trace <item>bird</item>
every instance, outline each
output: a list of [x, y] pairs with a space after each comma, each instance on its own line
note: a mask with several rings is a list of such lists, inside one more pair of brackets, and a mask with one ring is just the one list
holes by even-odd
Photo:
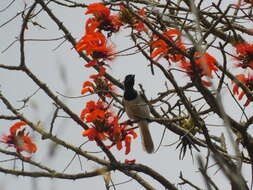
[[135, 75], [131, 74], [130, 74], [125, 77], [124, 82], [124, 88], [123, 103], [126, 113], [129, 118], [130, 119], [136, 121], [140, 130], [143, 148], [147, 153], [153, 153], [154, 151], [154, 146], [153, 142], [149, 128], [149, 124], [147, 120], [150, 116], [150, 111], [149, 107], [140, 93], [134, 89], [135, 77]]

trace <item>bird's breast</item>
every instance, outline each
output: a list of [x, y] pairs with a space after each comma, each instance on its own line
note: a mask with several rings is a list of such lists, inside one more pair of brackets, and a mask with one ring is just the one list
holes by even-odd
[[142, 118], [148, 118], [150, 114], [149, 108], [148, 106], [141, 97], [142, 96], [136, 96], [138, 97], [133, 100], [123, 100], [124, 105], [125, 109], [126, 112], [129, 118], [132, 119], [136, 120]]

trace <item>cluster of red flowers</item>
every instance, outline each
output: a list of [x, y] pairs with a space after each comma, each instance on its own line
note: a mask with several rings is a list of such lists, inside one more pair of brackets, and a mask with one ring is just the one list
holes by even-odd
[[[154, 50], [151, 54], [152, 59], [153, 58], [157, 57], [157, 60], [162, 57], [163, 57], [169, 61], [176, 62], [182, 60], [183, 56], [180, 52], [178, 52], [172, 47], [168, 46], [168, 44], [163, 40], [156, 36], [154, 36], [155, 41], [151, 43], [151, 47], [155, 49]], [[186, 49], [182, 41], [182, 35], [178, 30], [174, 29], [170, 29], [165, 32], [163, 36], [166, 38], [178, 47], [180, 50], [185, 51]]]
[[[235, 57], [236, 61], [238, 61], [238, 64], [237, 62], [236, 67], [238, 67], [242, 69], [248, 69], [252, 70], [253, 68], [253, 44], [250, 44], [244, 41], [243, 41], [234, 45], [235, 50], [237, 55]], [[253, 76], [250, 74], [249, 73], [247, 77], [245, 74], [238, 74], [240, 75], [236, 75], [237, 79], [239, 80], [246, 85], [249, 89], [249, 90], [253, 91]], [[236, 83], [233, 88], [233, 93], [236, 95], [238, 95], [238, 99], [241, 100], [245, 94], [244, 90], [243, 92], [242, 90], [240, 94], [239, 91], [239, 87]], [[249, 99], [247, 99], [246, 104], [245, 102], [244, 106], [248, 106], [250, 104], [251, 100]]]
[[[113, 45], [109, 45], [107, 38], [103, 32], [109, 32], [106, 36], [110, 36], [114, 33], [118, 32], [123, 25], [129, 25], [139, 32], [147, 32], [147, 29], [143, 23], [139, 20], [132, 16], [132, 15], [129, 11], [125, 6], [121, 5], [119, 14], [111, 14], [111, 10], [101, 3], [91, 3], [87, 8], [86, 15], [91, 14], [94, 16], [86, 21], [85, 28], [85, 33], [78, 43], [77, 43], [75, 47], [77, 51], [85, 51], [86, 55], [93, 58], [89, 63], [84, 66], [89, 67], [98, 66], [99, 68], [98, 74], [92, 75], [91, 74], [90, 78], [94, 79], [103, 77], [106, 71], [106, 66], [108, 67], [110, 66], [104, 62], [108, 61], [112, 61], [115, 57], [116, 53], [115, 54]], [[146, 13], [144, 9], [139, 9], [139, 15], [144, 16]]]
[[94, 82], [86, 81], [83, 83], [83, 88], [81, 92], [81, 94], [87, 94], [85, 93], [90, 92], [91, 94], [95, 93], [103, 100], [105, 100], [106, 97], [110, 98], [112, 97], [111, 94], [114, 90], [112, 83], [108, 80], [108, 79], [100, 77], [102, 78], [96, 78], [95, 77]]
[[[120, 20], [122, 25], [126, 25], [127, 27], [129, 26], [140, 33], [143, 32], [148, 32], [148, 30], [145, 25], [142, 21], [137, 19], [134, 17], [132, 15], [127, 8], [123, 5], [120, 6], [121, 10], [121, 11], [119, 15], [119, 20]], [[146, 12], [144, 8], [143, 8], [139, 10], [138, 13], [139, 16], [143, 16], [143, 18], [148, 19], [145, 16]]]
[[[106, 70], [109, 65], [105, 62], [111, 61], [115, 58], [114, 47], [108, 44], [108, 38], [114, 33], [118, 32], [122, 26], [129, 26], [138, 32], [147, 32], [147, 29], [143, 23], [134, 17], [126, 7], [121, 5], [119, 14], [112, 14], [110, 9], [100, 3], [92, 3], [87, 8], [86, 15], [91, 14], [94, 16], [86, 21], [85, 28], [85, 33], [81, 39], [76, 45], [76, 51], [85, 51], [86, 55], [92, 57], [92, 60], [84, 67], [91, 67], [98, 66], [99, 70], [98, 74], [91, 75], [90, 77], [94, 81], [84, 81], [81, 93], [83, 94], [90, 93], [99, 95], [99, 101], [89, 101], [81, 113], [80, 118], [85, 122], [91, 125], [91, 127], [83, 132], [83, 136], [87, 136], [92, 141], [96, 139], [111, 141], [111, 145], [107, 147], [110, 148], [116, 145], [117, 149], [121, 150], [124, 142], [126, 150], [125, 154], [130, 153], [131, 142], [132, 138], [136, 138], [137, 136], [133, 129], [129, 129], [127, 124], [120, 124], [118, 116], [115, 116], [112, 111], [111, 112], [106, 102], [106, 98], [111, 98], [111, 95], [114, 90], [113, 85], [104, 77]], [[140, 9], [138, 13], [142, 16], [145, 16], [145, 9]]]
[[[108, 35], [109, 36], [113, 33], [118, 32], [123, 25], [130, 24], [133, 28], [139, 32], [143, 31], [147, 32], [146, 28], [142, 22], [136, 19], [129, 13], [128, 9], [121, 5], [121, 13], [119, 14], [112, 15], [110, 9], [106, 7], [100, 3], [91, 3], [87, 8], [86, 14], [92, 14], [94, 17], [88, 19], [85, 26], [85, 33], [81, 40], [77, 43], [75, 47], [77, 51], [85, 51], [87, 56], [91, 55], [93, 59], [87, 64], [84, 66], [91, 67], [97, 65], [99, 66], [99, 74], [91, 76], [94, 78], [100, 77], [104, 75], [106, 70], [105, 66], [109, 66], [104, 61], [110, 61], [114, 59], [115, 55], [114, 49], [112, 45], [108, 45], [108, 40], [102, 31], [109, 32]], [[141, 9], [139, 12], [140, 15], [145, 15], [144, 9]]]
[[110, 111], [109, 107], [105, 102], [101, 101], [91, 101], [87, 102], [86, 106], [81, 113], [81, 114], [80, 118], [87, 123], [89, 123], [93, 126], [83, 132], [83, 136], [86, 136], [92, 141], [96, 139], [105, 140], [111, 140], [111, 145], [107, 147], [110, 148], [116, 145], [117, 149], [121, 150], [123, 146], [122, 144], [124, 141], [126, 150], [125, 149], [125, 154], [129, 153], [131, 149], [131, 142], [132, 138], [136, 138], [138, 136], [137, 135], [133, 129], [128, 129], [128, 125], [124, 124], [120, 124], [118, 116], [114, 115], [114, 113]]
[[[200, 77], [205, 76], [212, 78], [212, 71], [218, 71], [218, 69], [215, 65], [216, 61], [217, 62], [215, 58], [208, 53], [204, 53], [202, 54], [199, 52], [195, 52], [194, 57], [194, 65], [183, 56], [182, 52], [185, 52], [187, 49], [182, 40], [182, 35], [178, 30], [174, 29], [169, 29], [162, 35], [166, 38], [178, 48], [178, 49], [175, 48], [170, 46], [163, 40], [156, 36], [154, 36], [155, 41], [151, 43], [151, 47], [155, 49], [154, 50], [151, 54], [151, 58], [153, 58], [157, 57], [157, 60], [161, 58], [162, 57], [169, 61], [170, 62], [179, 62], [179, 66], [186, 71], [189, 77], [193, 80], [194, 80], [194, 71], [200, 74]], [[202, 79], [202, 83], [206, 86], [210, 86], [211, 84], [210, 82], [203, 80]]]
[[93, 3], [87, 7], [87, 10], [85, 14], [93, 14], [94, 17], [88, 19], [86, 23], [84, 36], [81, 39], [76, 45], [76, 51], [85, 51], [87, 56], [91, 55], [93, 59], [87, 64], [84, 66], [91, 67], [97, 65], [99, 66], [99, 74], [91, 76], [94, 78], [102, 77], [105, 73], [105, 69], [106, 70], [105, 66], [107, 66], [104, 61], [113, 59], [115, 54], [113, 51], [113, 45], [108, 45], [108, 41], [106, 37], [102, 32], [102, 30], [106, 31], [115, 32], [119, 31], [120, 25], [117, 15], [111, 15], [110, 9], [99, 3]]
[[244, 69], [247, 68], [253, 69], [253, 44], [249, 44], [246, 42], [242, 42], [234, 45], [237, 55], [236, 57], [235, 57], [238, 62], [239, 60], [239, 63], [235, 66], [240, 67]]
[[[28, 135], [30, 134], [25, 132], [25, 128], [21, 129], [23, 127], [21, 126], [27, 125], [27, 123], [22, 121], [16, 123], [10, 127], [10, 134], [8, 135], [2, 135], [1, 142], [6, 144], [11, 147], [13, 147], [15, 148], [17, 153], [21, 154], [22, 151], [26, 152], [30, 154], [34, 153], [37, 149], [36, 145], [32, 142], [31, 138]], [[30, 157], [25, 157], [28, 158], [32, 158]]]
[[[98, 31], [94, 31], [90, 33], [86, 33], [82, 38], [76, 45], [77, 52], [78, 51], [80, 51], [85, 50], [87, 55], [92, 55], [93, 58], [97, 60], [101, 60], [100, 59], [104, 60], [109, 59], [107, 60], [112, 60], [113, 58], [113, 48], [112, 46], [108, 46], [107, 40], [103, 33], [102, 33]], [[90, 67], [100, 62], [97, 61], [90, 65], [86, 65], [86, 67]]]
[[[188, 61], [183, 59], [181, 62], [181, 68], [182, 68], [187, 71], [187, 73], [193, 81], [195, 76], [194, 72], [196, 72], [201, 76], [199, 77], [205, 76], [210, 78], [214, 77], [212, 75], [212, 71], [218, 71], [218, 69], [215, 65], [216, 61], [217, 62], [215, 58], [208, 53], [207, 52], [202, 54], [199, 52], [195, 52], [194, 57], [194, 65]], [[201, 81], [203, 85], [207, 86], [211, 86], [212, 84], [211, 82], [207, 81], [206, 81], [202, 79]]]

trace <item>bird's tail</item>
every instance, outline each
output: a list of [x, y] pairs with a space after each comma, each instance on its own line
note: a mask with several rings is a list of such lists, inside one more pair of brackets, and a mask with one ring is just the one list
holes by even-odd
[[148, 153], [153, 153], [154, 151], [154, 146], [150, 132], [148, 126], [148, 122], [146, 120], [142, 120], [138, 122], [138, 125], [140, 129], [142, 141], [143, 146], [144, 150]]

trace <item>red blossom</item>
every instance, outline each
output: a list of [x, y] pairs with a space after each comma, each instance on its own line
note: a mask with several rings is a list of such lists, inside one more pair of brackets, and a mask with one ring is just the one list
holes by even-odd
[[82, 92], [81, 90], [81, 94], [86, 94], [87, 92], [94, 93], [94, 88], [93, 84], [89, 81], [85, 81], [87, 82], [84, 82]]
[[90, 128], [88, 129], [83, 132], [83, 136], [87, 136], [90, 141], [92, 141], [96, 139], [97, 138], [101, 140], [105, 140], [106, 138], [107, 137], [103, 134], [105, 133], [99, 132], [94, 128]]
[[[125, 150], [125, 154], [129, 153], [131, 149], [131, 140], [137, 138], [137, 135], [133, 129], [128, 129], [128, 125], [124, 124], [120, 124], [118, 116], [115, 116], [113, 112], [112, 113], [106, 103], [102, 101], [88, 101], [85, 108], [82, 112], [80, 118], [86, 122], [87, 123], [91, 123], [92, 127], [88, 129], [83, 132], [83, 136], [87, 136], [90, 141], [97, 139], [96, 138], [101, 140], [105, 140], [107, 139], [111, 141], [111, 145], [106, 147], [110, 148], [116, 145], [116, 149], [120, 150], [123, 148], [123, 144], [124, 144]], [[86, 84], [90, 85], [92, 84], [88, 83]]]
[[90, 139], [88, 140], [93, 140], [96, 138], [100, 138], [98, 139], [103, 140], [107, 139], [107, 137], [106, 133], [108, 129], [108, 120], [111, 116], [111, 114], [108, 109], [108, 106], [106, 106], [106, 103], [102, 101], [96, 101], [98, 102], [92, 101], [88, 101], [85, 108], [81, 113], [80, 119], [85, 120], [86, 123], [92, 123], [93, 125], [93, 127], [83, 132], [83, 136], [86, 136]]
[[235, 59], [240, 62], [235, 66], [245, 69], [245, 68], [249, 68], [253, 69], [253, 44], [249, 44], [246, 42], [242, 42], [234, 45], [237, 54], [235, 58]]
[[[112, 29], [108, 31], [117, 32], [119, 31], [121, 26], [122, 26], [122, 23], [119, 17], [119, 15], [111, 15], [109, 18], [109, 19], [111, 23], [111, 27]], [[109, 26], [108, 28], [110, 28]]]
[[[243, 74], [238, 74], [240, 75], [236, 75], [236, 78], [246, 85], [249, 89], [249, 90], [253, 91], [253, 75], [250, 75], [246, 76]], [[241, 100], [245, 94], [246, 93], [242, 90], [243, 91], [239, 92], [239, 85], [235, 84], [233, 88], [233, 90], [232, 90], [234, 95], [238, 95], [238, 99]], [[244, 105], [245, 107], [249, 105], [251, 101], [248, 97]]]
[[216, 62], [217, 64], [217, 61], [213, 56], [208, 53], [207, 52], [202, 55], [200, 52], [196, 52], [194, 56], [195, 56], [195, 64], [201, 68], [201, 75], [205, 75], [211, 78], [212, 78], [212, 71], [218, 71], [218, 69], [215, 65]]
[[113, 47], [114, 46], [108, 46], [106, 37], [100, 32], [91, 32], [93, 33], [88, 33], [82, 37], [82, 38], [76, 45], [76, 50], [79, 51], [86, 51], [87, 56], [88, 55], [93, 55], [91, 56], [95, 59], [111, 60], [114, 58]]
[[84, 66], [88, 68], [91, 67], [92, 67], [98, 64], [97, 60], [95, 59], [93, 59], [86, 64]]
[[[2, 137], [1, 141], [9, 146], [14, 147], [19, 154], [24, 151], [30, 154], [36, 152], [37, 148], [37, 146], [33, 143], [31, 139], [28, 135], [28, 133], [25, 133], [25, 128], [21, 130], [22, 127], [28, 123], [22, 121], [21, 122], [17, 122], [13, 125], [10, 128], [10, 134], [8, 135], [2, 135]], [[26, 158], [31, 158], [29, 157], [28, 157]]]
[[107, 97], [111, 98], [111, 92], [114, 92], [114, 89], [112, 84], [108, 79], [101, 77], [97, 78], [95, 78], [93, 82], [87, 81], [86, 80], [83, 84], [83, 88], [81, 92], [81, 94], [86, 94], [87, 92], [94, 93], [98, 94], [100, 98], [101, 97], [103, 100], [106, 96]]
[[90, 78], [95, 80], [96, 79], [103, 77], [105, 75], [105, 71], [106, 71], [105, 67], [101, 66], [100, 65], [98, 74], [96, 74], [90, 75]]
[[131, 136], [126, 136], [125, 139], [125, 145], [126, 149], [125, 153], [126, 155], [130, 152], [131, 148], [130, 150], [131, 146], [131, 140], [132, 140]]
[[105, 135], [106, 137], [107, 135], [106, 134], [110, 128], [111, 127], [111, 123], [110, 122], [113, 118], [114, 117], [112, 112], [110, 112], [108, 105], [103, 101], [96, 101], [98, 102], [92, 101], [90, 101], [86, 103], [86, 106], [81, 113], [80, 118], [86, 122], [87, 123], [91, 123], [93, 127], [98, 133], [98, 136], [102, 137], [99, 133], [103, 133], [104, 134], [103, 139]]
[[131, 160], [125, 159], [125, 163], [130, 164], [134, 164], [136, 161], [136, 159]]
[[208, 81], [202, 79], [201, 82], [204, 86], [208, 87], [212, 86], [212, 82]]
[[120, 28], [121, 24], [120, 20], [118, 15], [111, 15], [110, 11], [111, 10], [103, 5], [104, 4], [98, 3], [92, 3], [94, 4], [90, 4], [87, 9], [86, 14], [93, 14], [94, 16], [94, 18], [88, 19], [88, 21], [86, 23], [86, 33], [93, 32], [97, 29], [100, 31], [102, 30], [112, 32], [118, 32]]
[[96, 20], [98, 19], [95, 18], [90, 18], [86, 21], [85, 28], [86, 34], [95, 32], [96, 29], [100, 26], [100, 22]]
[[107, 45], [107, 40], [105, 36], [100, 32], [93, 32], [91, 33], [87, 33], [76, 45], [76, 50], [79, 51], [86, 51], [86, 55], [90, 55], [94, 58], [91, 61], [86, 64], [85, 63], [85, 67], [92, 67], [96, 65], [99, 65], [99, 73], [95, 75], [91, 75], [90, 78], [95, 79], [104, 76], [106, 70], [104, 66], [109, 66], [103, 62], [106, 60], [111, 60], [113, 59], [115, 54], [113, 51], [113, 47]]
[[148, 30], [147, 27], [145, 25], [142, 21], [139, 20], [138, 19], [134, 25], [134, 29], [139, 32], [146, 32], [147, 34]]
[[[86, 106], [84, 110], [83, 108], [83, 110], [80, 117], [81, 119], [86, 121], [87, 123], [87, 117], [89, 120], [89, 122], [93, 122], [95, 120], [102, 120], [105, 118], [101, 117], [102, 116], [104, 116], [107, 109], [105, 103], [106, 102], [100, 101], [96, 101], [98, 102], [92, 101], [90, 101], [86, 103]], [[100, 112], [100, 114], [97, 113], [98, 109]], [[92, 118], [93, 118], [93, 120], [89, 119]], [[101, 114], [104, 113], [103, 115]], [[99, 117], [100, 115], [100, 118], [97, 117]]]
[[[112, 113], [109, 109], [109, 107], [106, 102], [102, 101], [88, 101], [85, 107], [80, 114], [80, 118], [86, 122], [92, 124], [91, 128], [88, 129], [83, 132], [83, 136], [89, 137], [87, 138], [92, 141], [96, 139], [104, 140], [108, 139], [111, 141], [111, 145], [106, 147], [110, 148], [116, 145], [117, 149], [119, 150], [123, 149], [123, 143], [125, 147], [125, 154], [129, 153], [131, 149], [131, 142], [132, 138], [136, 138], [138, 136], [133, 129], [127, 129], [127, 125], [122, 125], [118, 123], [119, 118]], [[89, 92], [96, 93], [100, 96], [103, 101], [105, 96], [111, 95], [106, 91], [112, 91], [112, 84], [106, 79], [102, 77], [104, 75], [105, 69], [102, 64], [99, 69], [99, 73], [96, 77], [95, 75], [91, 76], [94, 80], [94, 82], [86, 81], [83, 85], [82, 94]], [[97, 60], [93, 60], [85, 66], [89, 67], [97, 64]]]
[[116, 144], [116, 148], [120, 151], [122, 148], [123, 147], [122, 142], [120, 139]]
[[[134, 17], [131, 13], [128, 8], [127, 9], [124, 5], [120, 5], [121, 12], [120, 13], [119, 17], [118, 17], [121, 22], [121, 25], [126, 25], [126, 27], [130, 27], [134, 29], [135, 30], [140, 33], [143, 32], [148, 32], [148, 30], [144, 23], [140, 20]], [[148, 18], [146, 17], [145, 16], [146, 12], [143, 8], [138, 11], [138, 13], [139, 15], [146, 19]]]
[[[137, 20], [137, 18], [134, 25], [134, 29], [139, 32], [146, 32], [147, 34], [148, 30], [144, 23], [140, 20]], [[140, 16], [145, 16], [146, 12], [144, 8], [143, 8], [139, 10], [138, 13]]]
[[110, 15], [110, 9], [104, 6], [103, 4], [99, 3], [94, 3], [90, 4], [87, 8], [87, 10], [85, 14], [87, 15], [88, 14], [92, 14], [96, 17], [109, 17]]
[[[183, 59], [183, 55], [172, 47], [169, 46], [164, 40], [160, 39], [156, 36], [153, 37], [158, 40], [151, 42], [151, 47], [155, 49], [154, 50], [151, 54], [152, 59], [153, 58], [157, 57], [157, 59], [163, 57], [168, 60], [175, 62], [181, 61]], [[163, 36], [165, 37], [183, 51], [187, 50], [186, 49], [186, 48], [182, 41], [181, 37], [182, 35], [178, 30], [174, 29], [169, 29], [171, 30], [166, 31]]]
[[[207, 77], [212, 78], [212, 71], [218, 71], [218, 69], [215, 65], [216, 61], [217, 62], [215, 58], [208, 53], [204, 53], [201, 57], [201, 53], [200, 52], [196, 52], [194, 55], [195, 72], [200, 74], [200, 77], [206, 76]], [[193, 64], [190, 62], [186, 60], [182, 60], [181, 63], [180, 67], [184, 69], [187, 73], [189, 77], [193, 80], [194, 80], [195, 75], [194, 73]], [[207, 86], [211, 86], [213, 84], [210, 82], [206, 81], [202, 79], [201, 81], [203, 85]]]
[[120, 150], [122, 149], [123, 145], [122, 146], [123, 142], [124, 142], [126, 150], [125, 149], [125, 154], [127, 154], [130, 152], [131, 148], [131, 140], [137, 138], [137, 135], [133, 129], [128, 129], [128, 126], [124, 124], [121, 124], [121, 126], [118, 122], [118, 118], [115, 118], [113, 122], [113, 129], [110, 133], [109, 138], [112, 142], [112, 146], [116, 144], [117, 149]]
[[139, 15], [144, 16], [146, 13], [145, 9], [143, 8], [141, 8], [138, 12]]
[[23, 121], [19, 121], [21, 122], [16, 122], [15, 124], [10, 127], [10, 131], [11, 135], [15, 135], [17, 130], [23, 126], [28, 124], [27, 123]]

